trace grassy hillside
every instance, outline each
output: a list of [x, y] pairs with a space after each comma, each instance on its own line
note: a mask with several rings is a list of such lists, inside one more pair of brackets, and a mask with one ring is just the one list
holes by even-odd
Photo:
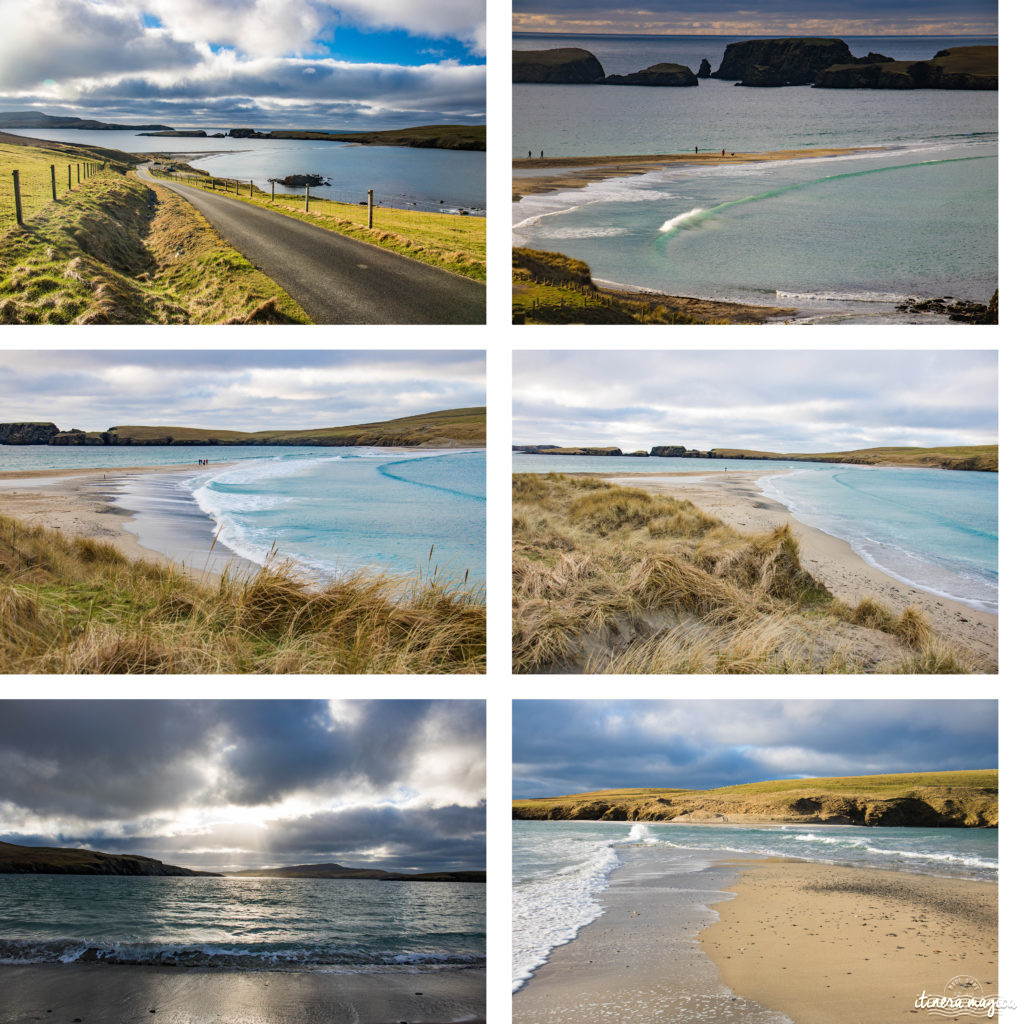
[[12, 168], [18, 168], [30, 186], [24, 229], [0, 211], [0, 324], [68, 324], [309, 323], [308, 318], [294, 300], [223, 241], [190, 205], [162, 188], [151, 189], [128, 175], [124, 154], [89, 179], [59, 191], [56, 203], [51, 200], [49, 166], [90, 159], [101, 160], [111, 151], [46, 144], [46, 148], [11, 142], [0, 136], [0, 179], [10, 182]]
[[0, 873], [28, 873], [128, 875], [133, 876], [184, 876], [209, 875], [213, 873], [166, 865], [155, 859], [134, 855], [116, 855], [82, 849], [21, 846], [0, 842]]
[[639, 820], [697, 822], [732, 821], [758, 821], [880, 825], [908, 825], [962, 827], [993, 827], [998, 825], [998, 774], [997, 770], [940, 772], [769, 781], [708, 790], [676, 789], [631, 789], [599, 791], [556, 797], [513, 801], [513, 818], [525, 819]]
[[885, 447], [826, 453], [775, 453], [752, 450], [715, 447], [714, 454], [720, 457], [758, 459], [774, 459], [851, 464], [928, 467], [955, 470], [998, 471], [998, 445], [981, 445], [977, 446], [956, 446], [929, 448], [903, 447]]
[[912, 606], [899, 614], [867, 597], [854, 606], [836, 597], [802, 567], [798, 543], [787, 526], [762, 534], [746, 534], [705, 513], [690, 502], [613, 485], [585, 476], [517, 474], [513, 478], [513, 667], [516, 672], [701, 673], [961, 672], [971, 670], [971, 660], [936, 636], [922, 613]]
[[289, 566], [263, 568], [251, 575], [202, 581], [182, 570], [147, 560], [129, 560], [112, 546], [0, 517], [0, 673], [476, 673], [484, 670], [486, 614], [481, 592], [444, 583], [416, 582], [379, 575], [351, 575], [323, 588], [312, 587]]
[[230, 430], [156, 425], [116, 425], [103, 432], [92, 432], [86, 436], [98, 438], [108, 435], [107, 444], [235, 444], [354, 446], [411, 446], [436, 447], [483, 446], [486, 442], [486, 411], [483, 406], [462, 409], [446, 410], [366, 424], [303, 430], [250, 432]]
[[272, 138], [320, 139], [367, 145], [404, 146], [419, 148], [437, 148], [463, 150], [484, 150], [486, 146], [486, 127], [482, 125], [428, 125], [401, 129], [342, 134], [299, 130], [277, 130], [267, 133]]
[[[337, 202], [311, 195], [309, 213], [304, 212], [304, 195], [277, 192], [275, 196], [254, 187], [250, 197], [248, 185], [236, 186], [236, 181], [192, 172], [181, 177], [186, 183], [216, 191], [243, 202], [260, 206], [381, 247], [475, 280], [486, 281], [486, 217], [481, 217], [374, 206], [374, 227], [367, 227], [367, 209], [365, 205]], [[149, 169], [156, 178], [172, 177], [155, 166]]]
[[588, 264], [559, 253], [522, 248], [513, 248], [513, 324], [745, 324], [764, 323], [792, 311], [784, 308], [754, 306], [650, 293], [619, 291], [594, 285]]

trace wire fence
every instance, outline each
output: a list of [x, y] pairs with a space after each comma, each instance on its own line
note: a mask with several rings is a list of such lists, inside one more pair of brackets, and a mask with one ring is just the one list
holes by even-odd
[[[282, 203], [305, 210], [308, 201], [308, 212], [315, 212], [315, 204], [330, 203], [366, 207], [368, 213], [372, 207], [375, 226], [386, 226], [377, 220], [389, 210], [399, 210], [411, 213], [440, 213], [465, 216], [485, 216], [484, 208], [447, 203], [443, 200], [433, 201], [421, 200], [399, 195], [383, 195], [372, 189], [362, 191], [334, 186], [312, 186], [298, 190], [271, 181], [265, 186], [256, 185], [253, 179], [238, 179], [196, 174], [153, 165], [150, 169], [154, 176], [173, 179], [208, 190], [241, 197], [260, 198]], [[312, 189], [323, 189], [328, 194], [316, 195]]]
[[13, 224], [24, 225], [26, 220], [35, 216], [48, 205], [56, 202], [105, 168], [106, 164], [93, 161], [46, 164], [42, 161], [29, 161], [19, 168], [3, 168], [0, 192], [0, 228]]

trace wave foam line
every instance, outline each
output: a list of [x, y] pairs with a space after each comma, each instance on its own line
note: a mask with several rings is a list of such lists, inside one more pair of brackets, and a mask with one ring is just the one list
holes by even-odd
[[664, 222], [658, 230], [663, 233], [670, 231], [688, 221], [695, 221], [701, 214], [705, 213], [705, 209], [698, 207], [670, 219]]

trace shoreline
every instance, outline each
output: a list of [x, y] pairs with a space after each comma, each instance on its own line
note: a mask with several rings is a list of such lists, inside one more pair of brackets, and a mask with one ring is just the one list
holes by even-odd
[[718, 851], [669, 851], [643, 847], [625, 852], [597, 898], [603, 911], [565, 944], [554, 948], [513, 996], [513, 1024], [587, 1024], [598, 1018], [629, 1024], [649, 1024], [654, 1020], [713, 1020], [718, 1024], [886, 1024], [914, 1011], [914, 1000], [923, 991], [941, 993], [950, 978], [966, 973], [978, 979], [986, 995], [996, 995], [997, 883]]
[[[527, 195], [544, 194], [562, 190], [583, 188], [590, 184], [612, 178], [633, 176], [678, 165], [717, 166], [788, 160], [837, 157], [857, 153], [883, 150], [887, 147], [846, 147], [767, 151], [760, 153], [731, 153], [723, 155], [719, 152], [700, 154], [683, 153], [629, 156], [566, 157], [539, 159], [513, 159], [513, 203]], [[549, 169], [563, 172], [550, 175], [515, 176], [515, 170], [535, 169]]]
[[766, 532], [788, 523], [800, 546], [801, 564], [836, 596], [855, 603], [864, 597], [874, 597], [898, 612], [915, 604], [925, 613], [938, 634], [969, 651], [978, 662], [979, 671], [996, 672], [998, 667], [998, 614], [974, 609], [966, 604], [901, 581], [862, 559], [848, 542], [801, 522], [780, 502], [761, 493], [756, 480], [785, 472], [784, 470], [744, 470], [718, 474], [729, 479], [709, 478], [707, 471], [673, 474], [591, 474], [613, 484], [630, 486], [682, 500], [690, 500], [702, 510], [746, 532]]
[[203, 1021], [214, 1018], [222, 1024], [275, 1024], [301, 1020], [305, 1024], [357, 1024], [366, 1020], [390, 1024], [403, 1020], [435, 1024], [484, 1021], [486, 1008], [484, 970], [478, 968], [446, 971], [339, 973], [269, 971], [199, 970], [171, 967], [96, 965], [0, 965], [5, 1004], [0, 1024], [25, 1024], [38, 1019], [104, 1021], [148, 1020]]
[[[258, 566], [214, 539], [216, 523], [195, 505], [195, 512], [212, 526], [205, 543], [196, 547], [200, 538], [193, 533], [194, 546], [181, 544], [181, 534], [147, 528], [144, 535], [149, 544], [128, 524], [143, 524], [149, 518], [144, 510], [134, 510], [119, 503], [123, 486], [135, 478], [174, 476], [200, 471], [197, 465], [189, 463], [154, 466], [56, 469], [0, 472], [0, 514], [9, 515], [31, 526], [41, 526], [88, 539], [111, 544], [125, 557], [133, 560], [142, 559], [179, 568], [183, 565], [188, 573], [201, 581], [216, 579], [225, 571], [236, 569], [247, 571]], [[213, 465], [223, 468], [233, 464], [225, 461]], [[181, 518], [170, 513], [179, 527]], [[195, 557], [199, 564], [190, 564]]]

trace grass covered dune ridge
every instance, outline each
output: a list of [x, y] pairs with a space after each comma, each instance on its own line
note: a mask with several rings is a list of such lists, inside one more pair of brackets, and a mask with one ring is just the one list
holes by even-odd
[[835, 596], [802, 566], [799, 544], [788, 523], [764, 533], [745, 533], [702, 511], [689, 501], [612, 484], [587, 476], [518, 474], [513, 477], [513, 667], [516, 672], [703, 673], [845, 673], [849, 672], [950, 673], [973, 671], [974, 658], [937, 635], [920, 609], [911, 605], [898, 612], [872, 596], [851, 603]]
[[7, 673], [472, 673], [484, 671], [486, 614], [482, 591], [423, 578], [413, 581], [381, 574], [353, 573], [323, 587], [312, 587], [292, 564], [271, 562], [250, 574], [226, 572], [218, 578], [193, 575], [169, 563], [125, 557], [110, 543], [76, 537], [0, 515], [0, 671]]
[[512, 814], [516, 820], [588, 820], [686, 822], [756, 822], [944, 827], [998, 827], [998, 770], [909, 773], [885, 775], [774, 780], [705, 790], [689, 789], [619, 789], [513, 801]]

